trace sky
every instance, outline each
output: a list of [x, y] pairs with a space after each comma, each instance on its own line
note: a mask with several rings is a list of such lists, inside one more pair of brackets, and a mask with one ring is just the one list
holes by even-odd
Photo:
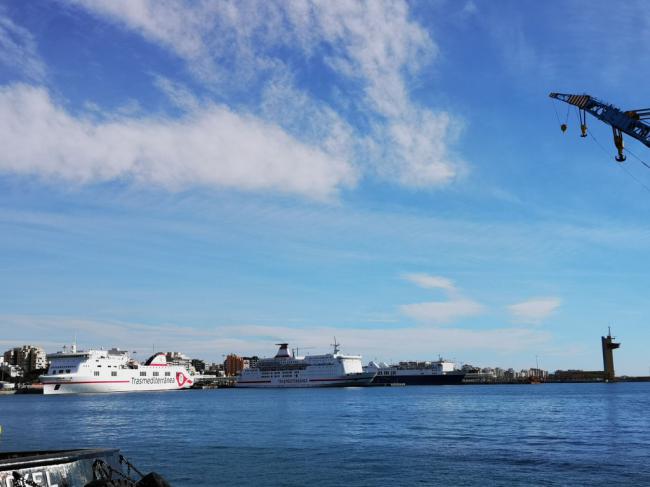
[[3, 0], [0, 9], [0, 349], [32, 342], [52, 353], [76, 338], [80, 348], [119, 346], [144, 359], [153, 350], [173, 350], [214, 362], [229, 354], [271, 356], [282, 341], [309, 353], [327, 352], [335, 336], [344, 352], [384, 361], [446, 358], [485, 367], [600, 370], [600, 338], [609, 327], [622, 345], [615, 355], [617, 374], [648, 375], [649, 371], [650, 172], [637, 158], [650, 162], [650, 150], [627, 137], [628, 161], [617, 164], [609, 127], [590, 117], [588, 138], [580, 138], [576, 111], [549, 99], [549, 92], [586, 93], [625, 109], [650, 107], [646, 86], [650, 68], [650, 51], [636, 48], [650, 42], [650, 15], [645, 2], [423, 1], [275, 1], [65, 0], [34, 2]]

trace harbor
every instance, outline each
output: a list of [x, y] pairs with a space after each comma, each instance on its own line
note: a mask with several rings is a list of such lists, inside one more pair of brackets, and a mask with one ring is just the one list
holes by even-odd
[[646, 89], [650, 67], [650, 9], [642, 0], [541, 2], [463, 0], [0, 0], [0, 487], [193, 487], [650, 486], [650, 341], [648, 285], [650, 265], [650, 97]]
[[614, 341], [610, 329], [607, 336], [601, 336], [603, 371], [559, 370], [551, 373], [538, 367], [520, 370], [487, 367], [482, 368], [467, 364], [457, 367], [455, 363], [441, 359], [433, 361], [405, 361], [390, 365], [382, 362], [370, 361], [367, 366], [362, 366], [362, 356], [340, 354], [340, 345], [335, 338], [332, 354], [299, 356], [296, 349], [289, 350], [289, 343], [281, 343], [274, 358], [245, 357], [229, 354], [222, 364], [208, 364], [202, 360], [190, 358], [179, 352], [156, 352], [141, 365], [125, 351], [114, 348], [107, 350], [78, 350], [75, 342], [69, 349], [46, 355], [41, 347], [29, 345], [6, 350], [0, 363], [0, 373], [13, 377], [14, 381], [0, 381], [0, 394], [73, 394], [198, 389], [212, 389], [242, 387], [348, 387], [371, 386], [517, 384], [610, 382], [620, 381], [631, 382], [650, 381], [648, 376], [633, 377], [627, 376], [617, 377], [615, 373], [613, 351], [620, 347], [620, 343]]

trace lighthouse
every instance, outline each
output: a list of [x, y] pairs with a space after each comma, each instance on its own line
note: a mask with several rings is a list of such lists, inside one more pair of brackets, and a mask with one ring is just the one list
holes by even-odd
[[611, 336], [611, 330], [612, 329], [608, 328], [608, 333], [607, 337], [601, 337], [602, 350], [603, 356], [604, 374], [604, 378], [606, 382], [610, 382], [615, 381], [615, 376], [613, 356], [613, 350], [619, 348], [620, 344], [613, 341], [614, 337]]

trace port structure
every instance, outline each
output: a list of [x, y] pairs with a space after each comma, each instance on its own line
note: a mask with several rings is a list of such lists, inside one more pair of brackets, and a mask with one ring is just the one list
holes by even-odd
[[608, 328], [608, 335], [605, 337], [601, 337], [604, 371], [604, 381], [611, 382], [615, 381], [615, 375], [613, 355], [613, 350], [619, 348], [621, 344], [613, 341], [615, 339], [611, 335], [611, 328]]

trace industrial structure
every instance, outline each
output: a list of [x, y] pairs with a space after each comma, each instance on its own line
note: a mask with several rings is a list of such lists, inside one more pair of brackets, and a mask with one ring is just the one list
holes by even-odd
[[615, 380], [615, 374], [613, 356], [613, 350], [614, 350], [620, 347], [620, 343], [613, 342], [614, 338], [611, 335], [611, 329], [608, 329], [608, 337], [601, 337], [602, 351], [603, 355], [604, 375], [604, 380], [610, 382]]
[[[549, 93], [550, 97], [578, 107], [581, 129], [581, 137], [587, 137], [586, 112], [612, 127], [614, 140], [618, 153], [616, 160], [620, 162], [627, 160], [624, 151], [623, 133], [635, 138], [648, 147], [650, 147], [650, 123], [644, 121], [650, 119], [650, 109], [640, 109], [624, 111], [612, 105], [602, 102], [587, 94], [579, 95], [556, 93]], [[561, 123], [561, 131], [566, 131], [566, 123]]]

